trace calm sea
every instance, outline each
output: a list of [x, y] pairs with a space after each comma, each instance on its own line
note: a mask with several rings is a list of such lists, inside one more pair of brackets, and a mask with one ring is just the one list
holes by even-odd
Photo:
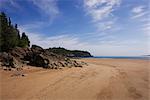
[[150, 60], [150, 56], [95, 56], [91, 58], [109, 58], [112, 59], [110, 58], [117, 59], [139, 59]]

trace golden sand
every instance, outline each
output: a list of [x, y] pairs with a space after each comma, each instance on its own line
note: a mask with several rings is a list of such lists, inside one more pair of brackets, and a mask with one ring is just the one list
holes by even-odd
[[24, 77], [20, 76], [15, 76], [11, 77], [11, 76], [14, 72], [15, 71], [8, 72], [10, 71], [6, 71], [0, 70], [0, 76], [1, 74], [0, 81], [0, 100], [149, 100], [149, 88], [150, 90], [149, 83], [149, 61], [147, 60], [140, 60], [118, 59], [99, 59], [90, 58], [86, 59], [79, 59], [81, 60], [88, 63], [88, 66], [84, 66], [83, 68], [67, 68], [59, 70], [47, 70], [39, 68], [33, 68], [35, 67], [28, 69], [26, 66], [26, 69], [22, 72], [26, 74]]

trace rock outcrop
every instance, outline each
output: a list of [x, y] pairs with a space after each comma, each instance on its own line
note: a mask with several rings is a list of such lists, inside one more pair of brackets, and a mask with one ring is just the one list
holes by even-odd
[[2, 60], [4, 66], [6, 66], [14, 68], [21, 67], [22, 65], [20, 64], [27, 64], [33, 66], [41, 67], [49, 69], [57, 69], [65, 67], [82, 67], [83, 63], [80, 63], [74, 60], [72, 60], [69, 58], [62, 55], [59, 55], [46, 49], [44, 49], [38, 46], [34, 45], [30, 48], [22, 48], [16, 47], [18, 48], [13, 49], [7, 53], [5, 52], [1, 53], [0, 57]]

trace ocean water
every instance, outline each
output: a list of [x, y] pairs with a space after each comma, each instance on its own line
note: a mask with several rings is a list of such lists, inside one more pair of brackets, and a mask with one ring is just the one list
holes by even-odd
[[116, 59], [139, 59], [150, 60], [150, 56], [94, 56], [91, 58], [100, 58], [113, 59], [111, 58]]

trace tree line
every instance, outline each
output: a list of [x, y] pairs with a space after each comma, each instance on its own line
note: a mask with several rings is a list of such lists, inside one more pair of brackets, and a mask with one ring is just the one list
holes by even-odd
[[51, 52], [55, 53], [56, 54], [62, 55], [68, 57], [92, 57], [92, 56], [88, 51], [74, 50], [68, 50], [62, 47], [55, 47], [47, 49]]
[[0, 52], [7, 51], [13, 48], [18, 47], [24, 47], [22, 48], [27, 47], [31, 46], [30, 45], [30, 41], [28, 37], [25, 33], [24, 31], [20, 37], [20, 33], [18, 27], [18, 25], [17, 24], [13, 25], [9, 16], [9, 19], [4, 12], [1, 12], [0, 15]]

